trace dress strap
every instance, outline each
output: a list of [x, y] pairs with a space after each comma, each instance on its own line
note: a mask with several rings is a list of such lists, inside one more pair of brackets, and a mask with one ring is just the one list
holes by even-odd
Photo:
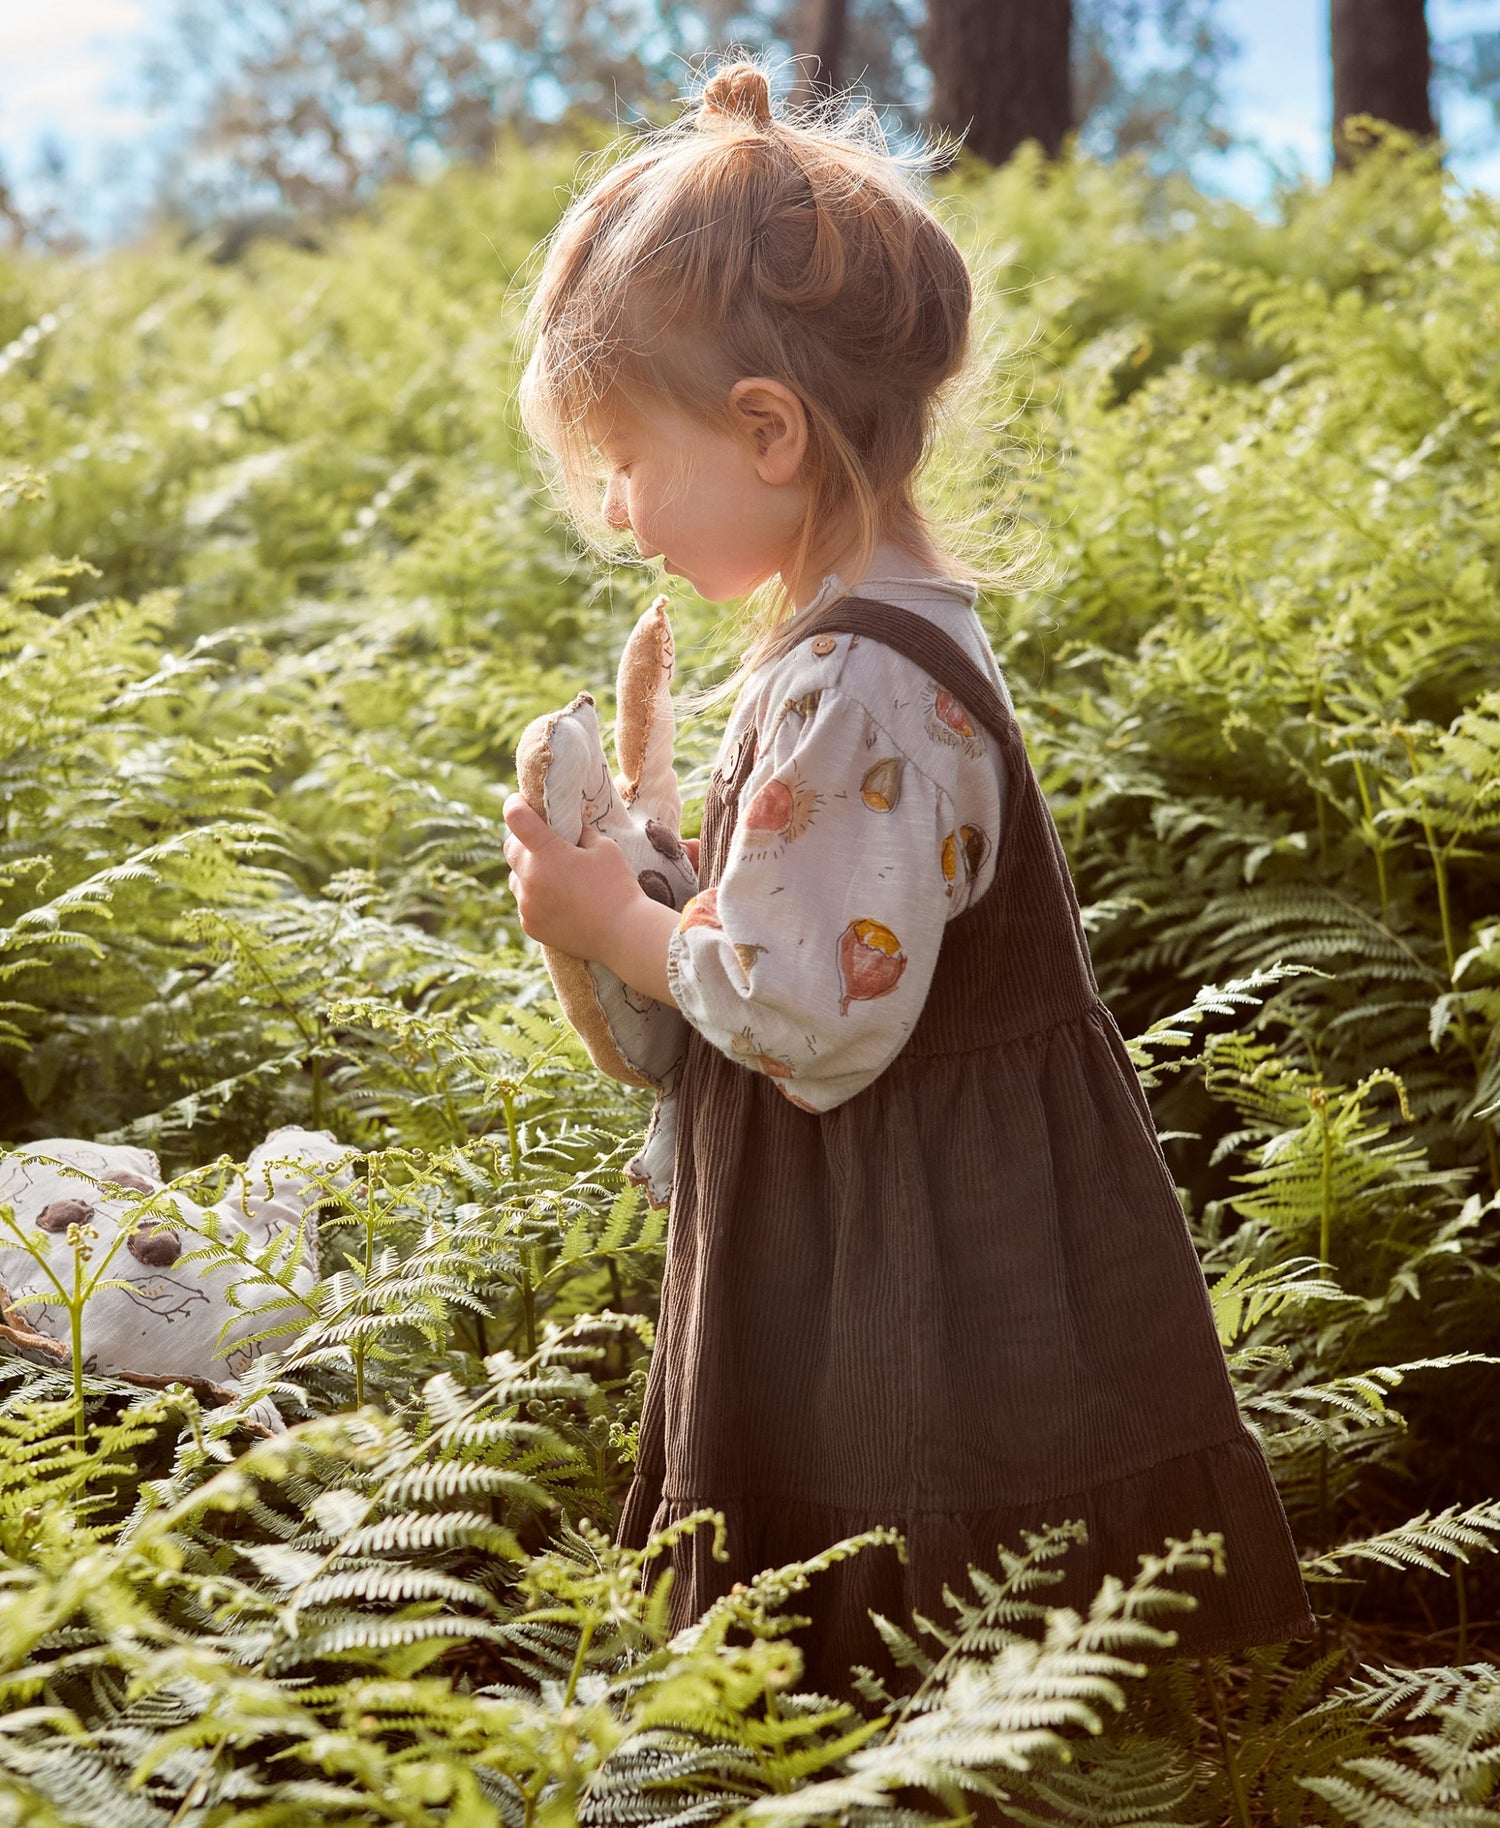
[[889, 603], [847, 595], [804, 619], [796, 617], [779, 632], [774, 653], [785, 654], [809, 636], [822, 633], [844, 633], [865, 636], [891, 648], [913, 661], [963, 704], [964, 709], [1004, 741], [1016, 730], [1014, 715], [996, 688], [953, 638], [928, 619]]

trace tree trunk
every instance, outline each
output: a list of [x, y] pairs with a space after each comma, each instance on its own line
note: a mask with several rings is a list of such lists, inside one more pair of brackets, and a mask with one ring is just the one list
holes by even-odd
[[1357, 150], [1345, 136], [1344, 124], [1350, 115], [1368, 114], [1424, 139], [1437, 133], [1429, 97], [1430, 47], [1424, 0], [1329, 0], [1333, 78], [1333, 147], [1336, 164], [1348, 168]]
[[807, 85], [815, 95], [830, 95], [837, 89], [842, 78], [849, 0], [810, 0], [811, 29], [807, 48], [812, 60]]
[[932, 124], [963, 136], [968, 150], [993, 164], [1003, 163], [1025, 140], [1038, 140], [1049, 156], [1056, 156], [1072, 123], [1070, 54], [1071, 0], [929, 0], [927, 21], [921, 37], [923, 53], [933, 77]]

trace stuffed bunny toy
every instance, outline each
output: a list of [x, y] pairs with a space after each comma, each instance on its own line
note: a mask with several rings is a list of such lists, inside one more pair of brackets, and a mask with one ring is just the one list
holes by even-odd
[[[621, 773], [611, 778], [592, 695], [582, 692], [564, 709], [532, 721], [517, 749], [518, 790], [559, 835], [576, 844], [586, 821], [618, 844], [648, 896], [679, 911], [697, 890], [697, 876], [679, 835], [681, 804], [673, 763], [674, 721], [670, 687], [674, 655], [665, 597], [657, 597], [641, 616], [625, 644], [618, 670], [614, 745]], [[669, 1200], [675, 1142], [676, 1088], [685, 1052], [687, 1024], [678, 1010], [632, 990], [607, 968], [543, 947], [544, 960], [565, 1015], [602, 1071], [627, 1084], [653, 1087], [657, 1095], [643, 1148], [625, 1170], [657, 1208]]]
[[[303, 1250], [290, 1278], [295, 1292], [306, 1295], [319, 1278], [315, 1204], [328, 1188], [350, 1185], [352, 1152], [326, 1132], [289, 1127], [276, 1130], [250, 1154], [246, 1173], [213, 1208], [203, 1209], [176, 1192], [163, 1194], [158, 1159], [147, 1150], [61, 1137], [28, 1143], [0, 1156], [0, 1204], [11, 1208], [11, 1223], [0, 1220], [0, 1278], [7, 1344], [25, 1356], [48, 1364], [69, 1362], [69, 1315], [61, 1306], [23, 1297], [55, 1292], [43, 1265], [17, 1234], [24, 1234], [65, 1288], [72, 1288], [75, 1248], [87, 1247], [86, 1274], [105, 1268], [83, 1311], [83, 1342], [88, 1369], [151, 1383], [183, 1380], [222, 1398], [237, 1395], [235, 1383], [261, 1349], [250, 1337], [272, 1318], [257, 1311], [284, 1298], [279, 1286], [235, 1265], [181, 1262], [213, 1236], [233, 1248], [238, 1239], [257, 1254], [280, 1237], [287, 1244], [276, 1260], [284, 1266], [300, 1227]], [[294, 1317], [281, 1308], [276, 1321]]]

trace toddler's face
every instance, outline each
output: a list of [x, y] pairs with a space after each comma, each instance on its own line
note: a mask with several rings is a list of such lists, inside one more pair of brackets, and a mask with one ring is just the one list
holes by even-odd
[[593, 440], [604, 460], [607, 477], [603, 505], [604, 518], [613, 529], [631, 531], [643, 558], [663, 557], [667, 572], [684, 577], [703, 598], [714, 602], [742, 596], [784, 568], [794, 553], [806, 503], [800, 484], [767, 483], [761, 476], [755, 439], [749, 434], [705, 424], [663, 405], [638, 406], [619, 403], [601, 420]]

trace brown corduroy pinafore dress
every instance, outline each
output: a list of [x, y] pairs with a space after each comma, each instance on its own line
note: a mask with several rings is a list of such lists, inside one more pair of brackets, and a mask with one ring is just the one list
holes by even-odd
[[[997, 1544], [1021, 1551], [1024, 1531], [1081, 1518], [1088, 1537], [1059, 1563], [1066, 1580], [1032, 1596], [1084, 1610], [1106, 1573], [1133, 1578], [1139, 1557], [1196, 1528], [1225, 1532], [1227, 1573], [1183, 1576], [1198, 1608], [1171, 1615], [1181, 1656], [1283, 1641], [1314, 1629], [1290, 1531], [1263, 1452], [1239, 1417], [1200, 1266], [1135, 1071], [1098, 991], [1062, 846], [1011, 710], [981, 671], [931, 622], [886, 604], [847, 596], [798, 626], [797, 638], [834, 631], [880, 641], [917, 662], [1001, 743], [1010, 788], [995, 875], [983, 898], [947, 925], [925, 1007], [904, 1049], [868, 1088], [826, 1114], [798, 1111], [766, 1078], [690, 1035], [659, 1327], [645, 1395], [637, 1469], [617, 1535], [628, 1547], [700, 1506], [725, 1514], [729, 1560], [713, 1559], [711, 1530], [699, 1528], [672, 1548], [671, 1621], [680, 1629], [735, 1583], [879, 1524], [902, 1530], [908, 1559], [871, 1547], [817, 1575], [792, 1605], [814, 1621], [795, 1635], [807, 1659], [803, 1686], [848, 1695], [851, 1662], [906, 1687], [868, 1615], [873, 1608], [909, 1629], [912, 1610], [951, 1623], [942, 1586], [969, 1594], [968, 1565], [998, 1571]], [[699, 880], [718, 881], [755, 751], [752, 736], [713, 778], [704, 817]]]

